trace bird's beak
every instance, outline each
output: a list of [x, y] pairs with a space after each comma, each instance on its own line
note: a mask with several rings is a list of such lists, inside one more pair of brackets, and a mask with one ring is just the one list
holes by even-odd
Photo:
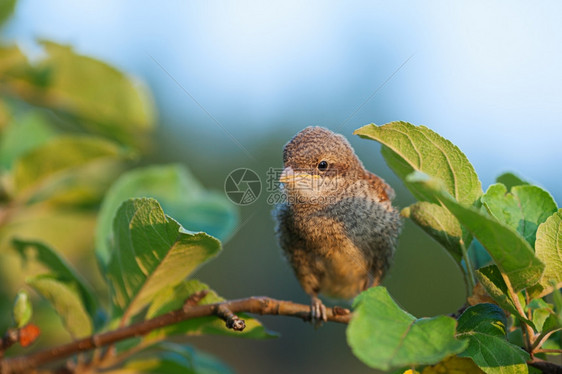
[[279, 179], [279, 182], [287, 184], [288, 183], [296, 183], [303, 180], [312, 178], [313, 179], [317, 178], [318, 176], [317, 175], [313, 175], [305, 172], [297, 173], [291, 168], [293, 167], [286, 167], [283, 171]]
[[286, 167], [282, 172], [282, 173], [279, 179], [279, 182], [283, 183], [287, 183], [294, 182], [295, 180], [295, 175], [294, 170], [290, 167]]

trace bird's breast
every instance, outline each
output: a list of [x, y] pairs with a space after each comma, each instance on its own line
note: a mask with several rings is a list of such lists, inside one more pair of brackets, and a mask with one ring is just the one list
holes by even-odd
[[362, 251], [361, 251], [350, 242], [341, 242], [340, 245], [328, 249], [323, 256], [316, 257], [317, 266], [323, 270], [320, 282], [320, 293], [330, 297], [341, 299], [349, 299], [355, 296], [367, 287], [369, 277], [368, 273], [369, 269], [369, 264]]
[[340, 299], [350, 299], [366, 288], [369, 277], [370, 261], [365, 255], [346, 234], [344, 222], [323, 216], [313, 216], [307, 217], [306, 224], [301, 228], [309, 256], [314, 263], [313, 267], [318, 275], [320, 291], [324, 295]]

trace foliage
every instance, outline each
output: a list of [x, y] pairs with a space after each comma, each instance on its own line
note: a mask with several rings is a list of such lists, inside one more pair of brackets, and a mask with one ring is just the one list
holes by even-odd
[[[386, 345], [398, 347], [387, 353], [382, 349], [370, 349], [376, 345], [373, 341], [367, 346], [357, 351], [358, 326], [368, 326], [367, 331], [375, 331], [371, 326], [380, 326], [376, 331], [380, 331], [406, 313], [396, 307], [386, 310], [377, 305], [386, 302], [387, 296], [381, 298], [382, 291], [369, 290], [360, 295], [358, 309], [348, 328], [348, 339], [357, 357], [370, 366], [385, 370], [409, 366], [433, 364], [446, 370], [450, 358], [437, 362], [452, 354], [470, 359], [485, 373], [526, 373], [531, 356], [545, 358], [544, 347], [553, 347], [549, 352], [560, 354], [560, 346], [554, 333], [562, 329], [561, 303], [549, 303], [561, 299], [562, 275], [562, 213], [549, 193], [537, 186], [531, 185], [511, 173], [503, 174], [484, 194], [473, 167], [458, 148], [429, 129], [403, 122], [393, 122], [382, 126], [367, 125], [355, 131], [359, 136], [380, 142], [385, 160], [419, 201], [403, 210], [402, 214], [413, 221], [447, 250], [457, 262], [465, 275], [468, 299], [477, 305], [469, 306], [459, 318], [455, 331], [434, 329], [431, 341], [427, 335], [425, 341], [449, 342], [435, 346], [439, 348], [434, 362], [427, 362], [424, 355], [427, 348], [424, 344], [412, 345], [405, 344], [408, 335], [400, 335]], [[492, 263], [477, 267], [473, 265], [467, 249], [471, 241], [476, 251], [486, 251]], [[491, 299], [471, 295], [478, 279]], [[395, 358], [408, 356], [411, 360], [403, 363]], [[427, 366], [423, 372], [434, 370], [432, 366]], [[459, 340], [466, 344], [458, 350]], [[498, 305], [485, 302], [492, 299]], [[373, 306], [366, 309], [361, 304]], [[386, 340], [391, 335], [385, 332]]]
[[[227, 240], [237, 225], [238, 212], [224, 195], [205, 189], [185, 167], [180, 165], [163, 165], [129, 169], [149, 148], [155, 112], [147, 90], [141, 83], [102, 61], [75, 53], [72, 48], [47, 41], [40, 41], [45, 57], [32, 63], [16, 45], [0, 45], [0, 256], [1, 276], [8, 288], [25, 286], [41, 296], [42, 301], [24, 290], [18, 292], [12, 305], [4, 305], [0, 313], [12, 313], [12, 330], [17, 330], [21, 346], [28, 346], [37, 336], [40, 330], [30, 322], [45, 312], [47, 302], [54, 310], [72, 340], [146, 320], [182, 307], [183, 301], [195, 292], [204, 290], [208, 293], [199, 303], [203, 305], [224, 300], [206, 285], [194, 279], [187, 280], [196, 269], [220, 253], [223, 241]], [[125, 372], [160, 372], [168, 370], [202, 373], [227, 373], [231, 370], [216, 359], [187, 346], [168, 342], [181, 336], [208, 334], [238, 336], [259, 339], [274, 337], [257, 319], [244, 315], [247, 329], [242, 334], [232, 331], [214, 317], [202, 318], [155, 330], [146, 337], [117, 345], [119, 357], [109, 355], [104, 363]], [[90, 263], [96, 257], [101, 277], [92, 270], [76, 269], [75, 261]], [[9, 14], [15, 2], [8, 2], [0, 8], [0, 20]], [[49, 326], [39, 325], [44, 335], [51, 333]], [[14, 343], [6, 343], [2, 351]], [[33, 337], [23, 338], [33, 332]]]
[[[131, 168], [149, 150], [155, 111], [144, 85], [104, 62], [75, 53], [72, 48], [43, 40], [44, 58], [32, 62], [16, 45], [0, 45], [0, 254], [0, 280], [13, 291], [14, 303], [3, 303], [0, 313], [13, 315], [10, 331], [17, 331], [22, 348], [32, 343], [40, 330], [32, 323], [48, 303], [58, 315], [71, 341], [182, 310], [184, 302], [204, 290], [206, 295], [196, 302], [204, 306], [225, 301], [207, 285], [192, 277], [195, 271], [220, 253], [223, 244], [235, 230], [238, 213], [223, 195], [205, 189], [185, 167], [176, 164]], [[468, 299], [471, 303], [457, 319], [447, 315], [418, 319], [402, 309], [383, 287], [370, 288], [354, 300], [354, 313], [347, 330], [347, 341], [353, 353], [369, 367], [414, 372], [526, 373], [530, 359], [560, 352], [560, 342], [554, 339], [562, 328], [562, 212], [548, 192], [506, 172], [484, 193], [476, 171], [459, 148], [428, 128], [395, 121], [383, 126], [367, 125], [355, 131], [359, 136], [380, 142], [384, 159], [419, 201], [401, 211], [446, 249], [465, 276]], [[117, 373], [150, 373], [183, 371], [193, 373], [227, 373], [231, 370], [217, 359], [175, 341], [186, 336], [208, 334], [263, 339], [274, 337], [257, 319], [241, 313], [247, 325], [244, 333], [234, 331], [212, 315], [152, 329], [148, 334], [117, 344], [104, 355], [98, 350], [86, 365], [108, 368]], [[0, 7], [0, 23], [10, 15], [16, 1], [5, 1]], [[98, 262], [97, 270], [77, 271], [77, 261]], [[489, 258], [489, 263], [472, 263], [475, 258]], [[0, 359], [10, 344], [2, 341]], [[474, 292], [482, 287], [489, 295]], [[32, 289], [41, 299], [27, 293]]]
[[17, 294], [14, 302], [13, 311], [13, 319], [16, 327], [20, 328], [28, 324], [31, 318], [32, 314], [32, 306], [27, 293], [24, 289]]
[[233, 205], [229, 203], [225, 196], [205, 189], [191, 174], [186, 168], [179, 165], [171, 165], [167, 166], [153, 166], [135, 169], [125, 173], [115, 182], [107, 192], [101, 206], [96, 233], [96, 254], [102, 265], [106, 266], [112, 251], [107, 240], [112, 227], [113, 218], [119, 206], [124, 200], [134, 197], [153, 197], [162, 205], [163, 209], [182, 225], [194, 231], [203, 231], [222, 240], [226, 240], [234, 228], [238, 219], [237, 212]]
[[[397, 367], [435, 363], [449, 356], [464, 351], [467, 346], [466, 342], [461, 341], [455, 338], [455, 328], [456, 322], [453, 318], [445, 316], [417, 319], [401, 309], [392, 299], [384, 287], [374, 287], [364, 292], [354, 300], [354, 316], [347, 331], [348, 342], [356, 356], [370, 366], [385, 370]], [[430, 341], [432, 344], [423, 344]]]

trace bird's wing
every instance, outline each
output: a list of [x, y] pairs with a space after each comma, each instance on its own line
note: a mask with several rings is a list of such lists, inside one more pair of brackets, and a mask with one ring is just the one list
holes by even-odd
[[366, 178], [372, 187], [378, 192], [381, 197], [381, 201], [391, 200], [395, 198], [395, 193], [393, 189], [383, 179], [376, 175], [366, 170]]

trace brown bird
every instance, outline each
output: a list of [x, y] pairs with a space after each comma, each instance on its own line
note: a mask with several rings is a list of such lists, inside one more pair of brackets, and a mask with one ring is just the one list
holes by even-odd
[[399, 214], [391, 204], [394, 194], [394, 190], [379, 177], [366, 170], [348, 142], [343, 136], [321, 127], [307, 127], [296, 135], [285, 145], [283, 155], [284, 169], [280, 178], [280, 186], [285, 198], [283, 202], [276, 205], [273, 214], [277, 222], [276, 232], [279, 243], [305, 292], [311, 296], [311, 319], [316, 322], [327, 321], [326, 308], [318, 297], [319, 294], [339, 299], [350, 299], [369, 287], [379, 284], [390, 265], [401, 224]]

